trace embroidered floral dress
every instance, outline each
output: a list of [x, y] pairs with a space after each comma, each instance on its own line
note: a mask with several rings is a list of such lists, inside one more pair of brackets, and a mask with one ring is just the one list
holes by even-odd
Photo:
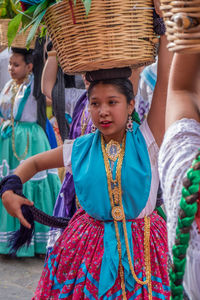
[[[141, 132], [135, 122], [133, 135], [127, 132], [125, 153], [121, 170], [122, 190], [122, 198], [125, 215], [130, 253], [136, 275], [138, 279], [145, 281], [147, 277], [145, 262], [144, 248], [150, 245], [150, 273], [152, 293], [147, 284], [143, 286], [134, 279], [131, 273], [127, 256], [126, 245], [122, 222], [118, 222], [119, 234], [121, 242], [122, 259], [119, 258], [117, 243], [114, 224], [111, 214], [111, 206], [108, 195], [108, 188], [105, 167], [101, 149], [100, 135], [98, 131], [94, 134], [90, 134], [72, 141], [65, 141], [63, 153], [65, 166], [69, 172], [73, 173], [76, 194], [79, 200], [81, 208], [76, 213], [63, 233], [56, 242], [48, 257], [34, 297], [35, 300], [60, 299], [123, 299], [119, 268], [120, 260], [123, 266], [127, 299], [169, 299], [170, 295], [167, 268], [167, 235], [165, 221], [154, 211], [159, 181], [157, 167], [158, 148], [146, 121], [140, 126]], [[147, 230], [144, 219], [147, 215], [150, 222], [150, 240], [146, 243], [144, 239]], [[114, 175], [117, 161], [112, 168]]]
[[[4, 120], [0, 128], [0, 179], [8, 175], [13, 173], [17, 166], [25, 159], [36, 154], [49, 150], [50, 146], [46, 135], [42, 128], [37, 123], [37, 103], [32, 94], [33, 86], [33, 76], [29, 76], [28, 80], [20, 85], [14, 93], [12, 79], [6, 84], [0, 95], [0, 117]], [[56, 198], [60, 188], [60, 181], [56, 170], [50, 170], [37, 173], [31, 180], [24, 184], [23, 191], [25, 196], [34, 202], [35, 206], [40, 209], [51, 215], [52, 213]], [[0, 200], [0, 254], [8, 254], [9, 250], [8, 243], [9, 234], [19, 228], [19, 221], [8, 214]], [[24, 247], [18, 252], [17, 256], [34, 256], [36, 252], [42, 254], [46, 253], [46, 246], [49, 233], [49, 228], [36, 222], [35, 225], [35, 233], [29, 248]], [[14, 136], [12, 136], [12, 131], [11, 118], [12, 114], [14, 119]]]

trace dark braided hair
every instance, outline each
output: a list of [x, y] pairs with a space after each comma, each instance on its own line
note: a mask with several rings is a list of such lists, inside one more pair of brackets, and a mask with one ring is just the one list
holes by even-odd
[[57, 77], [56, 82], [53, 88], [52, 93], [52, 102], [53, 114], [56, 118], [57, 121], [60, 134], [61, 137], [63, 141], [68, 138], [70, 128], [68, 123], [65, 117], [65, 85], [64, 74], [61, 68], [62, 67], [58, 67]]
[[46, 112], [46, 97], [42, 94], [41, 89], [41, 80], [44, 64], [44, 58], [43, 54], [45, 42], [45, 38], [37, 38], [34, 51], [33, 50], [34, 66], [33, 70], [34, 76], [34, 83], [33, 96], [36, 98], [37, 102], [37, 122], [43, 129], [46, 133], [46, 117], [47, 119]]
[[192, 164], [191, 168], [187, 171], [187, 175], [183, 180], [183, 186], [179, 212], [178, 221], [176, 232], [175, 244], [172, 249], [173, 257], [173, 264], [170, 273], [171, 299], [175, 300], [179, 300], [183, 299], [183, 288], [182, 284], [185, 270], [186, 260], [186, 253], [189, 245], [190, 233], [191, 226], [195, 218], [198, 208], [198, 200], [200, 200], [200, 148]]
[[[100, 83], [105, 84], [105, 85], [108, 84], [113, 85], [118, 89], [119, 93], [123, 94], [126, 98], [128, 105], [130, 102], [130, 101], [134, 99], [134, 95], [132, 82], [127, 78], [120, 78], [116, 79], [109, 79], [92, 81], [88, 89], [88, 99], [90, 99], [91, 93], [94, 86]], [[133, 121], [137, 122], [139, 124], [141, 123], [140, 120], [138, 113], [134, 110], [132, 116]]]

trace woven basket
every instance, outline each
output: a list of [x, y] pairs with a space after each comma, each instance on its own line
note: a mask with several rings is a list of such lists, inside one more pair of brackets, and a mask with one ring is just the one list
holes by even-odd
[[[8, 42], [7, 35], [8, 25], [10, 21], [10, 19], [0, 19], [0, 45], [3, 46], [8, 46]], [[20, 48], [26, 48], [26, 41], [30, 30], [29, 28], [26, 32], [19, 34], [17, 34], [11, 46], [13, 47]], [[34, 49], [35, 45], [36, 37], [31, 43], [29, 48], [32, 49]]]
[[88, 17], [85, 16], [85, 11], [82, 2], [78, 0], [76, 5], [71, 11], [69, 1], [64, 0], [49, 7], [45, 15], [45, 22], [54, 47], [57, 52], [59, 61], [64, 72], [70, 74], [81, 73], [99, 69], [129, 66], [136, 67], [140, 65], [149, 64], [154, 61], [155, 51], [155, 35], [153, 31], [153, 12], [152, 7], [153, 5], [151, 0], [92, 0], [92, 6]]
[[167, 37], [169, 42], [168, 45], [168, 49], [175, 52], [186, 53], [196, 53], [200, 52], [200, 0], [188, 0], [190, 1], [182, 0], [171, 0], [173, 1], [165, 0], [161, 0], [161, 9], [163, 12], [164, 21], [165, 21]]

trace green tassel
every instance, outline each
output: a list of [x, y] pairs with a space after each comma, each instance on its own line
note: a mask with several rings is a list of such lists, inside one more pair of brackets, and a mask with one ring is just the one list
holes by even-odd
[[140, 125], [141, 123], [141, 121], [137, 112], [134, 110], [132, 114], [132, 117], [133, 121], [134, 121]]

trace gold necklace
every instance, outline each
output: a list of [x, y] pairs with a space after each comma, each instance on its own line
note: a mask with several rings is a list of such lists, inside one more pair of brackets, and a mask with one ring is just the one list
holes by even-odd
[[[126, 137], [124, 136], [122, 143], [122, 147], [120, 152], [118, 156], [118, 159], [116, 171], [116, 178], [114, 181], [112, 175], [110, 168], [109, 159], [106, 151], [105, 144], [104, 140], [101, 134], [101, 144], [103, 155], [106, 172], [107, 178], [109, 196], [112, 210], [111, 212], [114, 222], [115, 229], [117, 241], [117, 245], [119, 257], [119, 271], [121, 280], [122, 294], [124, 300], [127, 299], [126, 295], [124, 279], [124, 273], [122, 263], [122, 254], [120, 237], [118, 225], [117, 221], [122, 221], [125, 240], [126, 249], [128, 258], [129, 266], [133, 277], [139, 285], [143, 285], [148, 284], [149, 295], [149, 299], [152, 300], [151, 270], [150, 253], [150, 218], [145, 216], [144, 219], [145, 226], [144, 231], [144, 250], [145, 262], [146, 280], [142, 281], [136, 276], [131, 258], [130, 250], [126, 225], [125, 213], [124, 212], [122, 200], [121, 177], [121, 170], [124, 156], [125, 152], [125, 141]], [[115, 185], [113, 190], [112, 186], [113, 182]]]
[[14, 118], [14, 114], [13, 114], [15, 98], [17, 93], [18, 92], [21, 85], [22, 84], [18, 84], [14, 81], [13, 81], [11, 89], [11, 91], [13, 94], [12, 98], [11, 99], [11, 117], [12, 135], [12, 147], [14, 156], [16, 157], [18, 161], [19, 161], [23, 160], [26, 156], [28, 152], [29, 144], [29, 132], [27, 135], [27, 143], [26, 148], [23, 154], [20, 156], [17, 155], [15, 144], [15, 129]]
[[113, 161], [116, 161], [119, 156], [121, 152], [121, 148], [119, 143], [113, 140], [110, 140], [108, 144], [106, 146], [106, 152], [109, 159]]

